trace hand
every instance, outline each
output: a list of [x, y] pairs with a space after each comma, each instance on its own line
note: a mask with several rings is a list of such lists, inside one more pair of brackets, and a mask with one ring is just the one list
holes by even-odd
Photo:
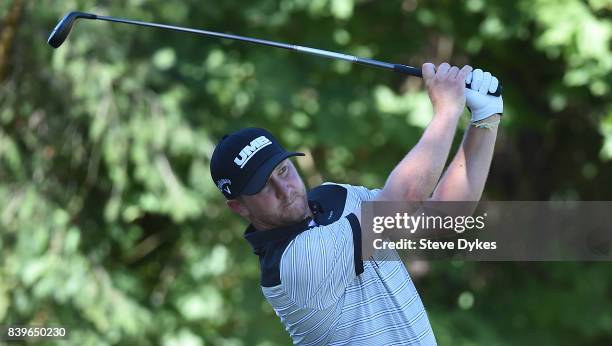
[[488, 72], [484, 72], [480, 69], [477, 69], [468, 75], [465, 81], [467, 83], [471, 83], [470, 88], [465, 88], [465, 94], [467, 102], [467, 106], [472, 115], [471, 121], [473, 122], [485, 119], [495, 114], [503, 114], [503, 100], [501, 96], [493, 96], [486, 94], [489, 92], [493, 92], [496, 90], [499, 83], [497, 78], [493, 76]]
[[428, 94], [433, 106], [435, 115], [441, 113], [454, 116], [458, 116], [462, 113], [465, 106], [466, 100], [464, 89], [465, 89], [465, 80], [473, 68], [467, 65], [460, 70], [457, 66], [451, 66], [447, 63], [440, 64], [436, 70], [432, 63], [425, 63], [422, 67], [422, 72]]

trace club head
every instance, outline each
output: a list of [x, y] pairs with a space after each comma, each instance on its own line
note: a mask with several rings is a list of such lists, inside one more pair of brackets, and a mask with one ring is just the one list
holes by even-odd
[[58, 48], [66, 39], [71, 30], [74, 23], [78, 18], [95, 19], [98, 17], [94, 14], [87, 13], [81, 12], [70, 12], [63, 17], [58, 23], [53, 30], [49, 36], [47, 42], [54, 48]]

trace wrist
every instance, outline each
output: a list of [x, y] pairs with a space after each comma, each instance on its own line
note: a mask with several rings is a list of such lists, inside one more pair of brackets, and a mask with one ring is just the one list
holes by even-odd
[[437, 108], [439, 109], [434, 108], [434, 117], [451, 118], [460, 118], [463, 112], [463, 109], [455, 108]]
[[501, 120], [501, 115], [499, 114], [495, 114], [480, 120], [476, 121], [470, 121], [470, 124], [472, 127], [486, 129], [497, 129], [499, 124]]
[[492, 121], [496, 121], [501, 120], [501, 114], [497, 113], [482, 119], [478, 121], [473, 121], [475, 122]]

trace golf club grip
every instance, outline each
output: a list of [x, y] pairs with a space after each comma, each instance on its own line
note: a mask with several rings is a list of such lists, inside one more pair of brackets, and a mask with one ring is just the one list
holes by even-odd
[[[422, 79], [422, 73], [421, 69], [420, 69], [410, 66], [399, 64], [394, 64], [393, 66], [393, 70], [400, 73], [407, 74], [412, 76], [421, 77]], [[501, 95], [503, 90], [503, 88], [501, 84], [499, 84], [495, 92], [488, 92], [489, 95], [496, 96], [496, 97]], [[471, 83], [466, 83], [466, 87], [469, 88], [471, 87]]]

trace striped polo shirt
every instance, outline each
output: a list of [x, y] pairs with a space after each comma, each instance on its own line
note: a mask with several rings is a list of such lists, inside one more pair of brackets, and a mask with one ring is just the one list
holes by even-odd
[[361, 260], [361, 228], [354, 213], [361, 208], [361, 201], [372, 200], [379, 190], [371, 190], [360, 186], [326, 183], [308, 192], [309, 205], [314, 216], [292, 226], [258, 232], [251, 224], [244, 235], [259, 257], [261, 272], [260, 282], [264, 296], [272, 306], [296, 345], [436, 345], [436, 341], [422, 302], [408, 273], [396, 252], [388, 251], [376, 251], [368, 261]]

